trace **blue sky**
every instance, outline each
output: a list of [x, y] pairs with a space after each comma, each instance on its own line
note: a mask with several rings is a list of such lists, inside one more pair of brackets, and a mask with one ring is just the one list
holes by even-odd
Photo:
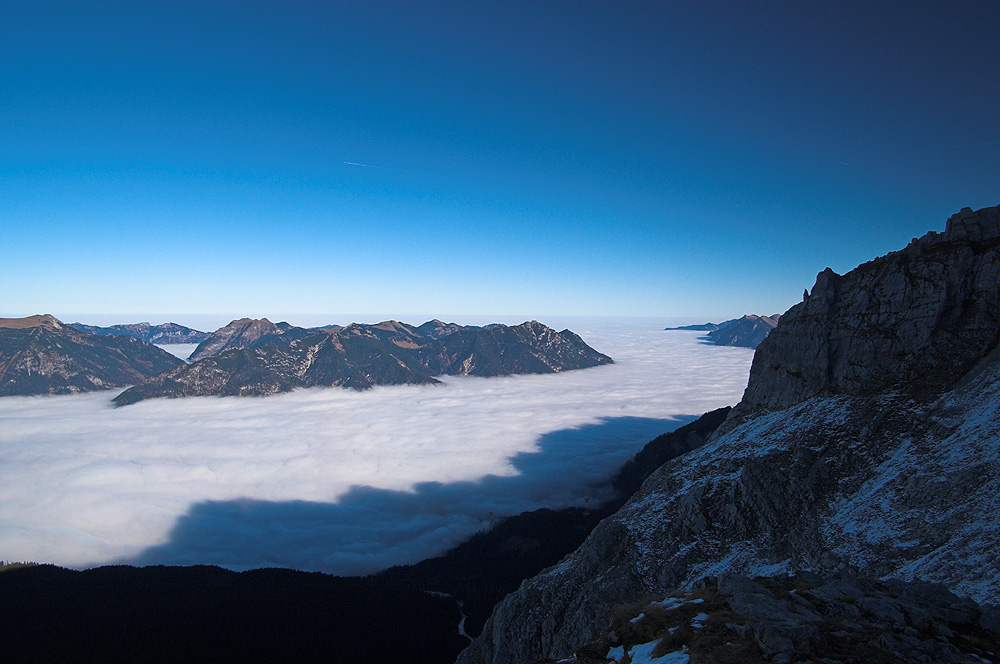
[[0, 315], [53, 314], [167, 312], [248, 314], [355, 312], [466, 314], [659, 316], [716, 319], [787, 310], [826, 265], [842, 272], [937, 228], [958, 208], [1000, 204], [1000, 5], [995, 3], [641, 2], [182, 2], [5, 2], [0, 42]]

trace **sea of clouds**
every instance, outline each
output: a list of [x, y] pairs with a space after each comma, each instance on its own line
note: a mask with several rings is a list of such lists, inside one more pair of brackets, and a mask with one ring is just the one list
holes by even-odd
[[215, 564], [237, 569], [276, 566], [360, 575], [444, 552], [500, 516], [537, 508], [593, 504], [608, 495], [601, 485], [648, 440], [712, 409], [738, 402], [746, 383], [753, 350], [706, 345], [696, 332], [664, 331], [657, 325], [607, 320], [574, 328], [591, 346], [614, 357], [615, 365], [557, 374], [495, 378], [445, 377], [443, 385], [378, 387], [363, 393], [336, 388], [313, 388], [271, 397], [156, 399], [117, 409], [109, 404], [117, 392], [0, 399], [0, 559], [48, 562], [79, 568], [114, 562], [153, 564]]

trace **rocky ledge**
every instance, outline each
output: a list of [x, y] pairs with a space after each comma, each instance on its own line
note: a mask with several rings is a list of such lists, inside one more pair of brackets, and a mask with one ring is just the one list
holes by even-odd
[[576, 649], [567, 661], [582, 664], [653, 662], [676, 664], [738, 662], [742, 664], [809, 662], [844, 664], [851, 662], [879, 662], [885, 664], [980, 664], [1000, 656], [1000, 614], [995, 607], [982, 607], [937, 585], [855, 578], [849, 575], [824, 578], [806, 573], [795, 577], [781, 576], [752, 579], [741, 575], [726, 575], [698, 580], [688, 591], [680, 590], [667, 597], [622, 607], [600, 638]]

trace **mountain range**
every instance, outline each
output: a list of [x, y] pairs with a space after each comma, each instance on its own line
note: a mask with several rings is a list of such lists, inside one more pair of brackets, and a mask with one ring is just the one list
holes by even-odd
[[674, 330], [707, 331], [706, 339], [716, 345], [756, 348], [763, 340], [777, 325], [781, 315], [761, 316], [753, 314], [747, 314], [740, 318], [724, 321], [720, 323], [710, 323], [664, 328], [669, 331]]
[[[1000, 615], [994, 606], [1000, 587], [1000, 366], [1000, 207], [953, 214], [942, 233], [930, 232], [901, 249], [840, 275], [827, 269], [756, 350], [745, 396], [706, 444], [658, 469], [620, 510], [600, 523], [581, 546], [556, 565], [524, 583], [495, 608], [481, 635], [459, 658], [460, 663], [509, 664], [570, 657], [575, 661], [623, 661], [626, 653], [689, 658], [709, 632], [720, 653], [700, 661], [857, 661], [860, 652], [843, 651], [833, 659], [827, 635], [843, 644], [871, 643], [870, 661], [982, 662], [1000, 654]], [[607, 632], [621, 607], [635, 606], [635, 618], [654, 599], [674, 607], [689, 589], [706, 588], [702, 601], [721, 597], [721, 613], [678, 612], [659, 632]], [[753, 646], [752, 658], [741, 659], [735, 646]], [[682, 627], [687, 640], [667, 636]], [[882, 625], [869, 633], [862, 624]]]
[[171, 354], [131, 336], [98, 336], [78, 331], [63, 324], [51, 315], [38, 315], [30, 317], [0, 319], [0, 396], [73, 393], [132, 385], [184, 363]]
[[[612, 363], [611, 358], [594, 350], [569, 329], [558, 332], [534, 320], [518, 325], [463, 326], [434, 319], [416, 327], [390, 320], [376, 325], [355, 324], [308, 329], [262, 319], [241, 318], [208, 335], [173, 323], [156, 326], [143, 323], [102, 328], [80, 324], [66, 325], [49, 314], [0, 320], [0, 396], [65, 393], [133, 386], [114, 399], [115, 405], [126, 405], [146, 398], [206, 395], [266, 395], [298, 388], [324, 385], [364, 389], [377, 385], [438, 383], [434, 375], [496, 376], [529, 373], [551, 373]], [[202, 338], [187, 364], [144, 340], [143, 336], [164, 343]]]
[[130, 336], [152, 344], [166, 345], [175, 344], [199, 344], [209, 337], [210, 333], [195, 330], [172, 322], [156, 325], [152, 325], [146, 321], [132, 324], [122, 324], [105, 327], [70, 322], [67, 326], [79, 331], [100, 336]]
[[516, 326], [496, 325], [484, 327], [460, 326], [434, 321], [415, 327], [392, 320], [374, 325], [354, 324], [315, 331], [292, 327], [282, 328], [264, 320], [239, 319], [213, 335], [197, 349], [192, 361], [127, 390], [113, 400], [120, 407], [148, 398], [217, 395], [260, 396], [313, 386], [336, 386], [364, 389], [377, 385], [422, 384], [437, 383], [437, 375], [468, 375], [484, 377], [528, 373], [551, 373], [612, 363], [611, 358], [592, 349], [579, 336], [568, 330], [558, 332], [534, 320]]

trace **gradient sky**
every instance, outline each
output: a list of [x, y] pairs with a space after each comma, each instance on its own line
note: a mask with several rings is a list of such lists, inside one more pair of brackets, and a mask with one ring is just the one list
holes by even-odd
[[49, 2], [4, 2], [0, 30], [0, 315], [78, 312], [123, 314], [154, 311], [248, 314], [354, 312], [469, 314], [684, 316], [713, 319], [786, 310], [826, 265], [842, 272], [937, 228], [957, 209], [1000, 204], [1000, 4], [993, 2], [375, 2]]

